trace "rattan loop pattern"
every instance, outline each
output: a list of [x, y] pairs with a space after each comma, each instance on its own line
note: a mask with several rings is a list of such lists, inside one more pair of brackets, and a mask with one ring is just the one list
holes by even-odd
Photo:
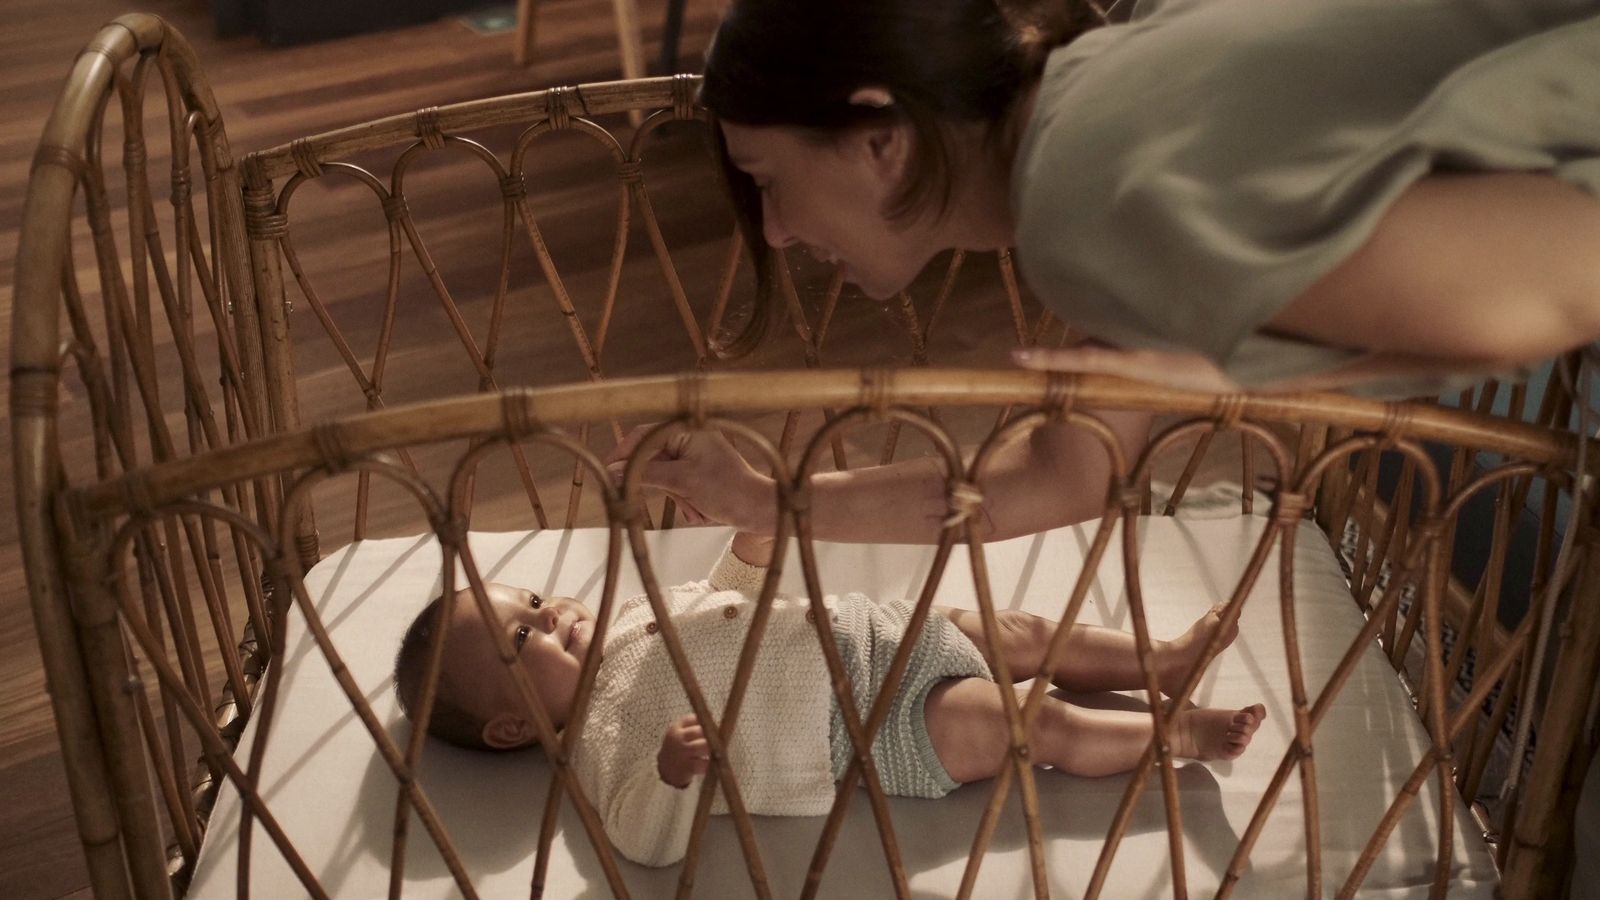
[[1229, 394], [1218, 397], [1213, 410], [1213, 418], [1219, 430], [1235, 428], [1243, 418], [1247, 400], [1246, 396], [1242, 394]]
[[1301, 494], [1288, 491], [1281, 491], [1276, 497], [1273, 509], [1273, 514], [1276, 521], [1285, 525], [1295, 523], [1303, 519], [1309, 506], [1308, 498]]
[[525, 196], [526, 192], [526, 187], [523, 174], [518, 172], [506, 175], [500, 179], [500, 189], [504, 199], [515, 201]]
[[1047, 372], [1045, 393], [1042, 405], [1045, 411], [1056, 421], [1064, 420], [1076, 407], [1079, 387], [1079, 377], [1077, 373], [1059, 372]]
[[673, 114], [676, 119], [687, 120], [695, 118], [694, 101], [698, 78], [693, 75], [680, 73], [673, 76], [672, 83]]
[[704, 376], [699, 373], [689, 373], [678, 376], [676, 384], [679, 409], [687, 415], [689, 427], [696, 430], [704, 428], [707, 414], [705, 407], [705, 387]]
[[188, 202], [192, 194], [192, 180], [187, 169], [174, 166], [171, 175], [171, 197], [174, 205], [180, 205]]
[[466, 545], [469, 531], [469, 523], [463, 516], [453, 516], [439, 519], [431, 524], [442, 545], [458, 549]]
[[944, 528], [953, 527], [971, 518], [980, 511], [985, 497], [978, 485], [963, 479], [952, 479], [947, 485], [947, 503], [952, 513], [942, 522]]
[[76, 180], [81, 180], [87, 168], [81, 156], [70, 150], [57, 146], [41, 145], [34, 154], [30, 169], [30, 174], [46, 165], [55, 165], [68, 169], [73, 175]]
[[247, 213], [268, 214], [275, 211], [275, 199], [274, 192], [269, 184], [244, 188], [242, 194]]
[[147, 517], [154, 515], [155, 505], [146, 477], [139, 471], [128, 472], [122, 482], [123, 499], [127, 509], [138, 515]]
[[1405, 437], [1412, 424], [1413, 414], [1407, 404], [1392, 402], [1385, 405], [1385, 417], [1379, 433], [1379, 448], [1384, 449], [1392, 448], [1397, 442]]
[[347, 468], [353, 460], [343, 441], [341, 426], [336, 423], [322, 423], [311, 428], [311, 434], [318, 453], [327, 469], [332, 472], [339, 472]]
[[398, 221], [406, 216], [408, 209], [405, 197], [401, 195], [390, 195], [382, 200], [382, 208], [387, 219], [392, 222]]
[[514, 438], [528, 434], [537, 427], [537, 423], [528, 414], [528, 389], [517, 389], [502, 392], [501, 399], [503, 429], [507, 435]]
[[445, 144], [445, 136], [442, 130], [438, 106], [432, 106], [418, 110], [415, 114], [415, 126], [416, 134], [427, 148], [435, 150], [443, 148]]
[[1446, 520], [1438, 516], [1429, 516], [1418, 521], [1411, 527], [1416, 540], [1427, 542], [1435, 541], [1444, 534], [1446, 527]]
[[251, 238], [262, 240], [280, 238], [288, 232], [288, 214], [271, 211], [264, 213], [260, 213], [254, 208], [246, 208], [246, 222], [247, 232]]
[[301, 138], [292, 142], [290, 148], [292, 157], [298, 172], [306, 178], [318, 178], [324, 173], [317, 156], [308, 138]]
[[569, 98], [575, 89], [570, 86], [557, 86], [549, 89], [546, 93], [546, 112], [549, 123], [552, 130], [562, 130], [570, 127], [572, 123], [569, 108]]
[[629, 528], [642, 522], [639, 506], [637, 502], [621, 496], [606, 497], [605, 505], [609, 522]]
[[13, 416], [35, 416], [53, 418], [57, 415], [59, 370], [55, 368], [33, 367], [15, 367], [10, 372], [11, 383], [10, 402]]
[[886, 368], [868, 368], [861, 371], [858, 405], [871, 410], [875, 416], [882, 417], [887, 413], [893, 389], [893, 370]]

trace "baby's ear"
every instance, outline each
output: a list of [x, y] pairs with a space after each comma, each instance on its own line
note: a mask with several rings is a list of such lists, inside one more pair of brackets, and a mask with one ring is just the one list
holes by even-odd
[[509, 713], [502, 713], [489, 720], [483, 727], [481, 734], [483, 742], [491, 748], [502, 750], [516, 749], [534, 743], [537, 739], [537, 733], [533, 723], [519, 716]]

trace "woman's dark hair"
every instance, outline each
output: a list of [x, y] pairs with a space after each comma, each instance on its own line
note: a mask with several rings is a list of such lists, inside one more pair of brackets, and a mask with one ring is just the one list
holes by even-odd
[[[986, 124], [991, 145], [997, 150], [1012, 139], [1014, 103], [1037, 78], [1049, 51], [1104, 21], [1104, 16], [1091, 0], [1001, 3], [996, 0], [735, 0], [720, 24], [707, 55], [699, 102], [717, 119], [748, 126], [785, 126], [813, 130], [819, 138], [857, 127], [904, 122], [912, 128], [913, 149], [906, 179], [888, 213], [899, 218], [932, 208], [939, 216], [946, 212], [952, 191], [951, 124]], [[714, 128], [717, 159], [742, 232], [755, 260], [758, 290], [754, 312], [742, 333], [720, 348], [724, 356], [742, 355], [759, 343], [773, 316], [773, 256], [764, 242], [760, 196], [751, 178], [733, 166], [720, 131]], [[882, 108], [850, 103], [851, 94], [867, 86], [887, 88], [894, 102]]]

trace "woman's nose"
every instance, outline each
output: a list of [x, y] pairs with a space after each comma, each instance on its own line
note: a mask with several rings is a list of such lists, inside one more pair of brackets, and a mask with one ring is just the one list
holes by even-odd
[[771, 247], [781, 249], [797, 242], [797, 238], [787, 230], [770, 202], [765, 198], [762, 198], [762, 212], [763, 234], [765, 240]]

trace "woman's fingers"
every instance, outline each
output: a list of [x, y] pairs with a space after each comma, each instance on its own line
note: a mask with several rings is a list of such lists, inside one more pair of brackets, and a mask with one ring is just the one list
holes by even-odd
[[1225, 374], [1215, 362], [1202, 354], [1190, 352], [1122, 349], [1090, 344], [1057, 349], [1031, 348], [1013, 351], [1013, 361], [1021, 367], [1036, 370], [1108, 375], [1194, 391], [1226, 393], [1241, 391], [1240, 386]]

